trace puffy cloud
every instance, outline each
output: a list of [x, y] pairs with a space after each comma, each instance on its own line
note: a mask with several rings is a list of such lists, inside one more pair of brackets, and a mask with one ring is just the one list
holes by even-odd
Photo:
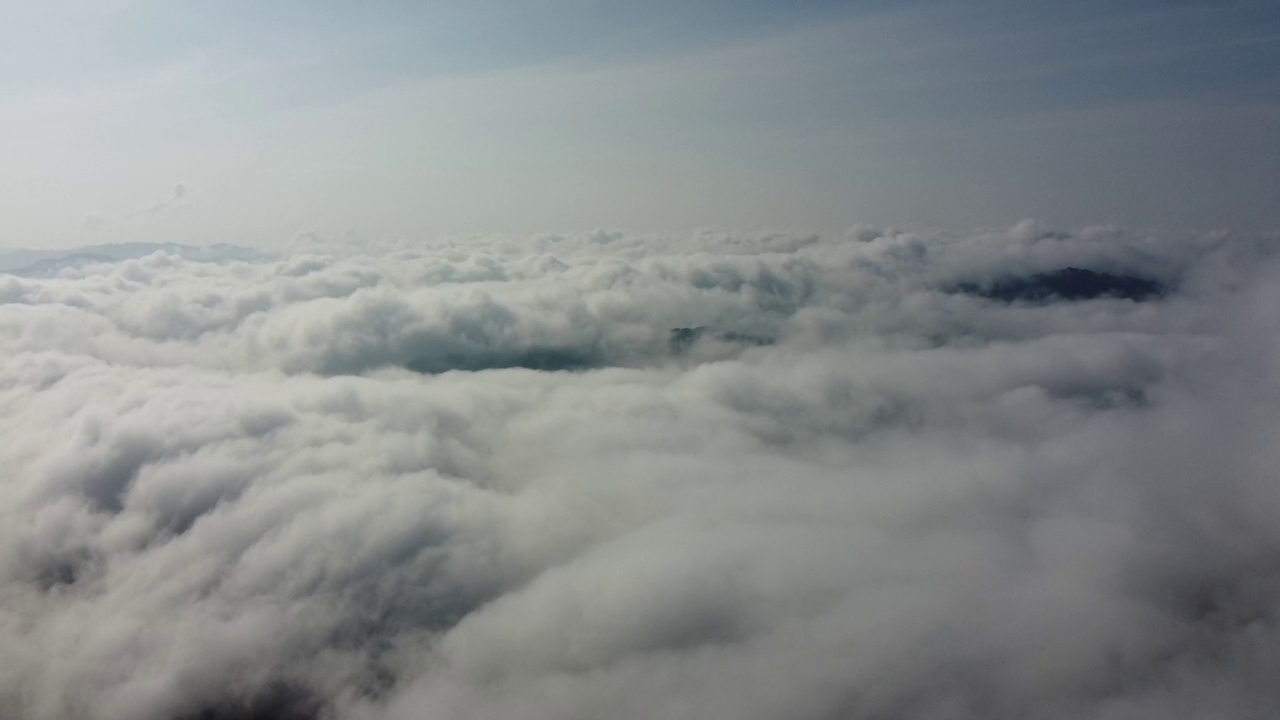
[[[0, 705], [5, 716], [38, 720], [292, 717], [373, 720], [426, 717], [1056, 718], [1261, 717], [1280, 710], [1273, 679], [1280, 666], [1277, 458], [1280, 267], [1261, 238], [1132, 234], [1106, 227], [1066, 233], [1027, 222], [1006, 230], [928, 236], [859, 226], [843, 238], [722, 235], [650, 237], [608, 232], [411, 245], [308, 242], [308, 252], [273, 258], [226, 249], [94, 255], [0, 278], [0, 464]], [[954, 291], [958, 286], [1067, 268], [1149, 277], [1173, 289], [1163, 298], [1004, 303]]]

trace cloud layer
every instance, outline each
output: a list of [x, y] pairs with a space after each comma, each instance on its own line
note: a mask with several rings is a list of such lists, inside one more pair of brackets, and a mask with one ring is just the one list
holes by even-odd
[[[1065, 233], [1026, 222], [1004, 231], [926, 236], [856, 227], [844, 238], [721, 235], [643, 237], [607, 232], [369, 248], [314, 242], [278, 258], [173, 246], [135, 258], [89, 257], [0, 278], [0, 465], [0, 715], [34, 720], [294, 717], [387, 720], [414, 718], [1259, 718], [1279, 713], [1280, 493], [1274, 437], [1280, 426], [1280, 268], [1261, 237], [1133, 235], [1105, 227]], [[1147, 277], [1172, 289], [1153, 301], [1001, 302], [954, 290], [1068, 267]]]

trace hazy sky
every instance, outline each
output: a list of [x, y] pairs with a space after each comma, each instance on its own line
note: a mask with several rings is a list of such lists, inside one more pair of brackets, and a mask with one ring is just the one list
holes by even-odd
[[0, 12], [0, 245], [38, 247], [135, 240], [272, 244], [308, 231], [328, 236], [427, 238], [444, 234], [623, 228], [662, 230], [704, 227], [839, 230], [857, 222], [910, 225], [1002, 225], [1030, 216], [1053, 223], [1272, 229], [1280, 224], [1280, 5], [1275, 2], [857, 2], [506, 0], [483, 2], [208, 2], [128, 0], [8, 1]]

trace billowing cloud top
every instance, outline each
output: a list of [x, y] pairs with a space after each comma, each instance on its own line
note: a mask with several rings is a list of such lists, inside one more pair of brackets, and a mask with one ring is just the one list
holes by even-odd
[[[857, 227], [843, 238], [718, 235], [640, 238], [612, 232], [374, 248], [320, 247], [279, 257], [172, 247], [44, 260], [35, 271], [0, 275], [0, 669], [0, 716], [19, 719], [322, 718], [381, 720], [416, 718], [1258, 718], [1280, 712], [1280, 658], [1276, 432], [1280, 427], [1280, 269], [1261, 238], [1136, 236], [1105, 227], [1065, 233], [1025, 223], [1004, 231], [926, 236]], [[1085, 270], [1099, 297], [998, 297], [982, 288], [1024, 286], [1068, 268]], [[1142, 301], [1108, 295], [1105, 284], [1126, 282], [1162, 288]]]

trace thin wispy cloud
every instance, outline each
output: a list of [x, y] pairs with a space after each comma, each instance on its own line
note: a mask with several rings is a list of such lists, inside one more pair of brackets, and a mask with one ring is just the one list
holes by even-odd
[[190, 197], [190, 190], [185, 184], [179, 183], [174, 186], [170, 195], [156, 199], [151, 205], [144, 210], [135, 211], [129, 214], [129, 218], [145, 215], [162, 215], [189, 210], [193, 207]]

